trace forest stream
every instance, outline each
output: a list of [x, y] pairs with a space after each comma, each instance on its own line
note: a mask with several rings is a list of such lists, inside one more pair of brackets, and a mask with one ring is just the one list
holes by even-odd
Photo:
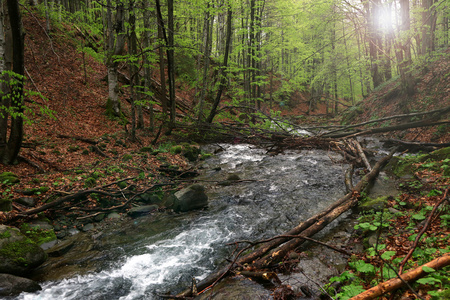
[[[337, 153], [318, 150], [288, 151], [280, 155], [270, 156], [263, 150], [250, 145], [241, 144], [233, 145], [227, 144], [212, 147], [224, 149], [205, 161], [201, 167], [202, 175], [195, 179], [205, 186], [209, 199], [209, 207], [205, 210], [177, 214], [165, 212], [138, 218], [118, 228], [96, 233], [92, 248], [99, 251], [90, 260], [91, 270], [83, 275], [74, 275], [66, 279], [45, 281], [42, 285], [42, 291], [35, 293], [22, 293], [17, 299], [159, 299], [158, 294], [170, 293], [175, 294], [190, 286], [193, 276], [199, 281], [224, 263], [235, 248], [225, 244], [241, 240], [257, 240], [283, 233], [307, 218], [327, 207], [345, 193], [344, 174], [347, 165], [342, 163], [342, 158]], [[217, 184], [231, 174], [237, 174], [241, 180], [232, 184]]]

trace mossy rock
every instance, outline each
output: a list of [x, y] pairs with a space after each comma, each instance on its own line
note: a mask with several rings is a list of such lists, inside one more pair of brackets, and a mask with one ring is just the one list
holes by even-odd
[[0, 211], [5, 211], [3, 212], [11, 211], [12, 209], [12, 200], [10, 199], [5, 198], [3, 199], [0, 198]]
[[176, 146], [172, 146], [169, 151], [172, 154], [181, 154], [183, 150], [183, 147], [180, 145], [174, 145]]
[[4, 172], [0, 174], [0, 184], [15, 184], [20, 182], [20, 180], [17, 175], [11, 172]]
[[141, 147], [143, 148], [139, 149], [139, 152], [144, 153], [153, 153], [154, 151], [153, 147], [149, 146], [147, 147]]
[[3, 238], [0, 239], [0, 273], [4, 273], [22, 276], [29, 274], [30, 271], [43, 263], [47, 258], [46, 253], [33, 241], [22, 234], [17, 228], [0, 225], [0, 234]]
[[195, 184], [190, 186], [175, 193], [174, 196], [175, 197], [173, 207], [174, 211], [179, 212], [185, 212], [193, 210], [198, 209], [204, 208], [208, 206], [208, 196], [206, 195], [204, 186], [197, 184]]
[[428, 158], [435, 160], [443, 160], [447, 158], [450, 158], [450, 147], [446, 147], [446, 148], [439, 149], [432, 152], [428, 155]]
[[130, 154], [125, 154], [124, 156], [123, 154], [122, 161], [125, 162], [126, 162], [132, 159], [134, 157]]
[[385, 169], [389, 172], [393, 174], [398, 177], [412, 177], [416, 168], [413, 164], [418, 162], [417, 161], [416, 159], [406, 158], [392, 157]]
[[387, 200], [387, 198], [385, 195], [384, 197], [380, 197], [373, 199], [368, 197], [366, 200], [359, 204], [358, 209], [361, 211], [379, 211], [383, 210], [384, 207]]
[[183, 156], [189, 160], [191, 162], [197, 161], [201, 152], [200, 148], [198, 146], [194, 145], [186, 145], [183, 150]]
[[25, 223], [21, 226], [20, 230], [22, 234], [23, 234], [34, 242], [39, 245], [41, 245], [48, 242], [55, 241], [57, 238], [55, 233], [53, 229], [49, 229], [43, 228], [38, 224], [38, 225], [26, 223]]

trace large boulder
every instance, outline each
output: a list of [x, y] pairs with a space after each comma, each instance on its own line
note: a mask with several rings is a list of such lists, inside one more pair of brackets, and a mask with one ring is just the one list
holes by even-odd
[[174, 194], [173, 203], [173, 207], [174, 211], [179, 212], [186, 212], [191, 210], [200, 209], [208, 206], [208, 197], [205, 193], [205, 188], [201, 185], [195, 184], [179, 191]]
[[0, 225], [0, 273], [4, 273], [16, 275], [26, 275], [31, 270], [42, 264], [47, 258], [47, 256], [43, 249], [30, 239], [23, 235], [17, 228]]
[[40, 285], [36, 282], [32, 280], [25, 278], [16, 276], [9, 274], [0, 274], [0, 296], [14, 296], [18, 295], [23, 292], [34, 292], [42, 289], [41, 288]]

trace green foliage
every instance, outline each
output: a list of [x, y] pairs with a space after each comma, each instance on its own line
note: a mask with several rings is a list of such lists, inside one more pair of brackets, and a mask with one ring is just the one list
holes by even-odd
[[28, 223], [24, 223], [20, 228], [21, 233], [38, 245], [41, 245], [47, 242], [49, 242], [57, 239], [57, 238], [53, 230], [47, 229], [42, 229], [37, 226], [32, 226], [32, 225]]
[[[346, 300], [350, 298], [359, 294], [365, 290], [362, 285], [360, 280], [355, 274], [348, 271], [344, 271], [341, 275], [330, 278], [330, 284], [325, 285], [325, 290], [330, 294], [336, 294], [336, 299]], [[334, 282], [340, 282], [346, 284], [338, 294], [330, 285]]]
[[373, 265], [367, 263], [362, 260], [358, 260], [358, 261], [349, 263], [349, 266], [356, 270], [358, 272], [368, 274], [374, 274], [376, 269], [375, 268]]
[[86, 188], [91, 188], [95, 186], [97, 182], [97, 180], [96, 179], [92, 177], [88, 177], [88, 179], [87, 177], [84, 184]]
[[21, 182], [17, 175], [11, 172], [4, 172], [0, 174], [0, 184], [11, 185]]

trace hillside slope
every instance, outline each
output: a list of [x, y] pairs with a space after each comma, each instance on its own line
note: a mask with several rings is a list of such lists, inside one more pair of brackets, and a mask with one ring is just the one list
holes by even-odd
[[[429, 111], [450, 106], [450, 47], [447, 50], [440, 53], [437, 58], [422, 66], [414, 69], [413, 74], [416, 83], [415, 94], [409, 97], [401, 92], [400, 80], [398, 76], [380, 86], [368, 97], [359, 103], [358, 106], [350, 110], [357, 111], [357, 116], [351, 123], [358, 123], [381, 118], [388, 116], [412, 113], [416, 112]], [[450, 142], [450, 124], [432, 127], [416, 128], [394, 133], [386, 134], [386, 137], [393, 137], [416, 141], [441, 143]], [[380, 124], [382, 126], [394, 125], [389, 121]], [[449, 115], [443, 117], [443, 119], [449, 119]]]

